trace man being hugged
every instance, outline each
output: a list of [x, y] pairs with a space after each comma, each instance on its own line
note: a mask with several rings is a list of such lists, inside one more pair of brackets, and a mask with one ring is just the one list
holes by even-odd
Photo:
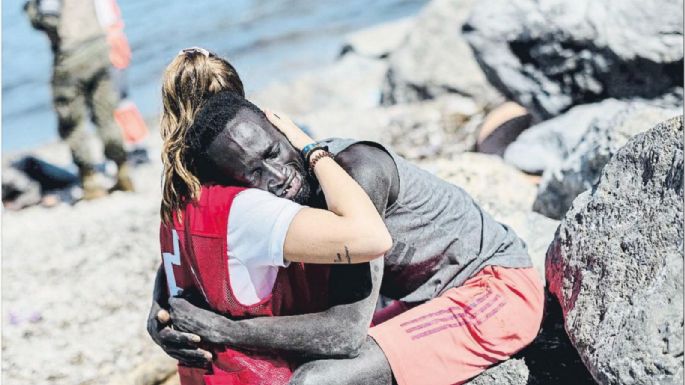
[[[542, 283], [533, 268], [524, 243], [508, 226], [498, 223], [478, 206], [463, 190], [413, 165], [380, 144], [341, 139], [318, 142], [334, 155], [336, 161], [366, 192], [383, 218], [393, 241], [393, 248], [385, 255], [382, 278], [379, 263], [352, 265], [358, 269], [349, 271], [344, 281], [334, 279], [333, 271], [347, 266], [333, 266], [329, 287], [329, 308], [318, 313], [234, 320], [201, 308], [183, 299], [172, 299], [170, 308], [173, 327], [199, 336], [205, 341], [243, 349], [274, 350], [298, 355], [310, 361], [299, 367], [290, 381], [294, 384], [392, 384], [460, 384], [519, 351], [533, 340], [540, 326], [544, 299]], [[231, 184], [265, 190], [277, 195], [285, 189], [290, 197], [307, 197], [302, 203], [315, 207], [326, 207], [317, 182], [295, 167], [292, 156], [297, 153], [292, 143], [254, 109], [246, 109], [235, 115], [218, 117], [213, 124], [234, 127], [212, 164]], [[379, 288], [383, 295], [399, 301], [369, 330], [368, 317], [374, 309]], [[208, 95], [207, 107], [223, 109], [236, 102], [225, 96], [219, 97]], [[159, 308], [154, 303], [150, 318], [152, 336], [163, 342], [156, 332], [164, 327], [155, 317]], [[190, 352], [198, 351], [196, 345], [190, 342], [183, 347]]]

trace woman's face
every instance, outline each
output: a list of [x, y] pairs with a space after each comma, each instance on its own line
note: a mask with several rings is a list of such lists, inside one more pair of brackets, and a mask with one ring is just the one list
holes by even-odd
[[286, 198], [301, 203], [307, 203], [311, 196], [313, 182], [306, 171], [303, 159], [300, 154], [289, 142], [266, 118], [263, 114], [259, 114], [247, 108], [243, 108], [215, 139], [210, 145], [207, 151], [210, 159], [218, 168], [217, 182], [267, 190], [277, 196]]

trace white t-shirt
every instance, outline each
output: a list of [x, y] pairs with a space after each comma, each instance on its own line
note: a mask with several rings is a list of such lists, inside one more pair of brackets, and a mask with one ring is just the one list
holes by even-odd
[[277, 275], [279, 267], [286, 266], [283, 255], [283, 248], [286, 235], [291, 222], [302, 206], [292, 201], [277, 197], [265, 191], [257, 189], [246, 189], [238, 194], [234, 199], [228, 218], [227, 236], [228, 248], [227, 252], [230, 282], [233, 293], [240, 303], [244, 305], [252, 305], [267, 297], [272, 291]]

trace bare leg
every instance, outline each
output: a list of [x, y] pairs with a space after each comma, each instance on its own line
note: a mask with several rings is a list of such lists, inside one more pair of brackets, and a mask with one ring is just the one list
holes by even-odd
[[383, 352], [372, 338], [367, 337], [358, 357], [347, 359], [327, 359], [312, 361], [302, 365], [295, 371], [289, 385], [312, 385], [316, 384], [339, 385], [390, 385], [394, 383], [391, 368]]

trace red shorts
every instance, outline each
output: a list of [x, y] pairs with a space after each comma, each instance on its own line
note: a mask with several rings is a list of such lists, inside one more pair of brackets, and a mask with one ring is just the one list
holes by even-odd
[[383, 350], [389, 362], [398, 385], [435, 385], [462, 384], [491, 366], [510, 357], [530, 343], [537, 335], [542, 319], [544, 303], [543, 284], [534, 268], [521, 269], [487, 266], [461, 286], [448, 290], [440, 296], [413, 308], [370, 329], [369, 333]]

